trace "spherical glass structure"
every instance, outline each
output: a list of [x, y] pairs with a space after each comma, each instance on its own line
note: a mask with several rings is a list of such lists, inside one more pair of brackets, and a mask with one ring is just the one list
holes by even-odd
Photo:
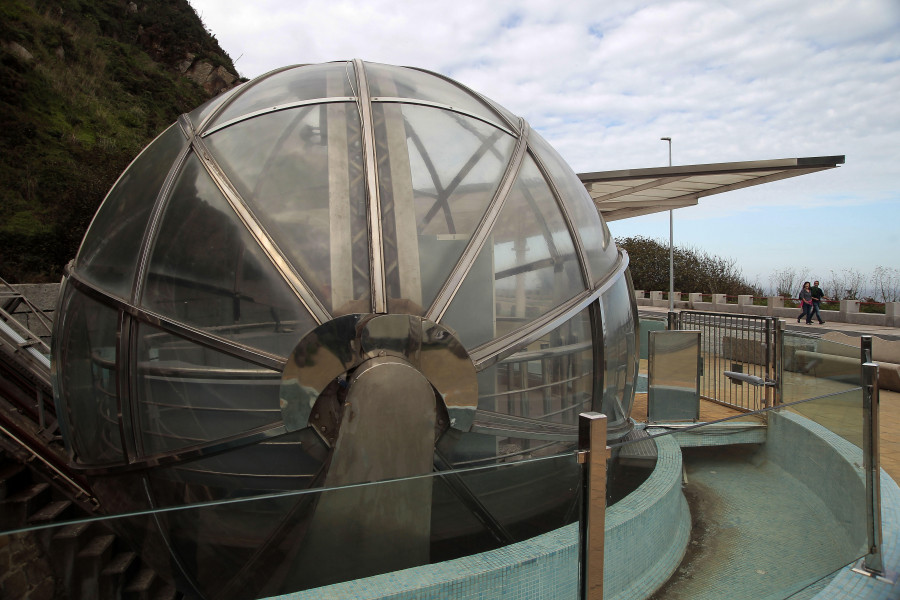
[[[577, 414], [589, 409], [607, 414], [611, 439], [628, 434], [637, 361], [636, 310], [624, 252], [618, 251], [583, 185], [554, 149], [522, 120], [483, 96], [434, 72], [356, 61], [282, 68], [237, 87], [182, 117], [148, 146], [120, 177], [102, 204], [64, 281], [54, 339], [56, 405], [72, 460], [88, 477], [107, 512], [177, 506], [280, 491], [328, 488], [559, 454], [574, 448]], [[454, 540], [507, 542], [571, 520], [577, 471], [535, 466], [398, 487], [385, 497], [340, 498], [337, 491], [256, 505], [223, 505], [207, 517], [174, 510], [137, 525], [122, 525], [187, 590], [210, 597], [252, 597], [308, 587], [454, 556]], [[386, 553], [359, 541], [371, 525], [358, 514], [400, 504], [408, 509], [391, 531], [409, 551]], [[350, 550], [341, 527], [352, 513], [356, 535]]]

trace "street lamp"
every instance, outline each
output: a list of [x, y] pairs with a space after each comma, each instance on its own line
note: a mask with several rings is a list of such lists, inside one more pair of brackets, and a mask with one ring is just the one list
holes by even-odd
[[[670, 208], [669, 213], [670, 236], [669, 243], [669, 302], [669, 312], [674, 312], [674, 267], [673, 234], [673, 209]], [[661, 137], [660, 140], [668, 142], [669, 156], [669, 167], [672, 166], [672, 137]]]

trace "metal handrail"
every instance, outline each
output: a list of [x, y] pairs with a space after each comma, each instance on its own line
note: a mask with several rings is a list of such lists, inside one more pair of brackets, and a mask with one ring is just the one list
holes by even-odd
[[[7, 290], [12, 293], [10, 297], [15, 298], [25, 305], [29, 309], [27, 312], [34, 315], [46, 332], [44, 335], [49, 338], [52, 332], [52, 320], [47, 318], [46, 314], [29, 300], [11, 284], [0, 276], [0, 293]], [[15, 321], [14, 327], [22, 330], [27, 336], [36, 340], [49, 355], [50, 350], [48, 345], [38, 336], [33, 332], [13, 319], [12, 316], [0, 307], [0, 312], [2, 312], [4, 319], [8, 321]]]

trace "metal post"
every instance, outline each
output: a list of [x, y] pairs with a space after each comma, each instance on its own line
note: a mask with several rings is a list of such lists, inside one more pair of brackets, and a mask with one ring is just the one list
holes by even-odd
[[861, 365], [872, 361], [872, 349], [873, 339], [871, 335], [860, 335], [860, 346], [861, 352], [860, 356], [861, 360]]
[[673, 210], [670, 208], [669, 215], [669, 230], [670, 228], [669, 250], [669, 311], [674, 311], [674, 264], [673, 235]]
[[[673, 227], [673, 209], [669, 209], [669, 227], [670, 231], [669, 246], [669, 311], [674, 311], [674, 274]], [[661, 137], [659, 140], [668, 142], [668, 149], [669, 167], [672, 166], [672, 137]]]
[[776, 384], [774, 390], [774, 405], [778, 406], [784, 403], [783, 395], [784, 391], [784, 347], [785, 321], [781, 319], [775, 319], [775, 343], [774, 341], [775, 354], [774, 358], [775, 362], [775, 372], [774, 377]]
[[677, 315], [671, 308], [667, 314], [667, 330], [672, 331], [677, 330]]
[[608, 455], [608, 449], [606, 445], [607, 425], [607, 416], [596, 412], [588, 412], [579, 414], [579, 443], [578, 460], [582, 467], [582, 480], [581, 525], [579, 531], [579, 599], [584, 600], [603, 600], [603, 589], [604, 538], [606, 499], [606, 463]]
[[881, 548], [882, 544], [880, 474], [878, 364], [866, 361], [862, 366], [863, 411], [864, 417], [863, 442], [864, 463], [866, 483], [867, 536], [869, 551], [864, 560], [865, 571], [879, 576], [884, 575], [883, 560]]

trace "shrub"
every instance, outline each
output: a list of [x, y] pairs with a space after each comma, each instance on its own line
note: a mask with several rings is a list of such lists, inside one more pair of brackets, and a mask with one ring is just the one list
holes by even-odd
[[[674, 285], [676, 289], [707, 294], [722, 293], [733, 296], [745, 294], [762, 296], [762, 290], [744, 280], [735, 260], [719, 257], [698, 249], [687, 247], [675, 247], [674, 252]], [[630, 260], [630, 271], [636, 288], [647, 290], [669, 290], [669, 251], [668, 244], [641, 236], [616, 238], [617, 245], [628, 252]]]

